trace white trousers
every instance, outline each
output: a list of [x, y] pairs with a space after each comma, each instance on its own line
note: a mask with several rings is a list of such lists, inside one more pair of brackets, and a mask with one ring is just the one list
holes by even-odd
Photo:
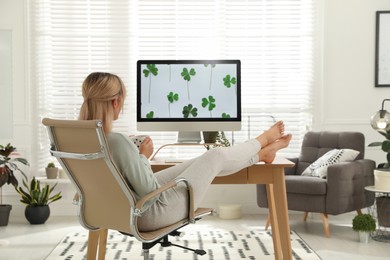
[[[161, 186], [178, 177], [183, 177], [192, 185], [194, 193], [194, 204], [196, 210], [200, 203], [204, 197], [211, 183], [216, 176], [223, 176], [232, 174], [259, 161], [258, 154], [261, 148], [260, 144], [256, 139], [252, 139], [244, 143], [229, 147], [220, 147], [209, 150], [200, 156], [155, 173], [155, 175]], [[138, 218], [138, 226], [140, 231], [151, 231], [169, 225], [186, 218], [188, 214], [187, 201], [187, 191], [184, 185], [180, 185], [163, 193], [157, 201]]]

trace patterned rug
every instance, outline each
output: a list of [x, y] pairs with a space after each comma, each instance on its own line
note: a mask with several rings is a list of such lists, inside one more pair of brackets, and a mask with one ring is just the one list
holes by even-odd
[[[224, 259], [228, 260], [247, 259], [274, 259], [273, 245], [271, 233], [260, 229], [231, 231], [213, 227], [196, 225], [198, 227], [189, 229], [186, 227], [183, 229], [185, 234], [182, 238], [170, 237], [170, 242], [195, 249], [203, 249], [208, 253], [202, 256], [197, 255], [190, 251], [176, 247], [167, 247], [163, 248], [159, 244], [150, 249], [150, 260], [181, 260], [185, 259], [204, 260], [220, 260]], [[84, 230], [79, 230], [81, 231], [67, 234], [45, 260], [61, 260], [86, 259], [88, 231]], [[106, 258], [107, 260], [117, 259], [121, 260], [128, 259], [143, 259], [142, 248], [141, 243], [134, 238], [123, 235], [115, 231], [109, 231], [108, 236]], [[295, 232], [291, 232], [291, 237], [293, 252], [293, 259], [316, 260], [321, 259]]]

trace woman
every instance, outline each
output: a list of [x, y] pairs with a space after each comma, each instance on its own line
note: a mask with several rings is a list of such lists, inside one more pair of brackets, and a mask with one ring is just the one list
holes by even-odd
[[[138, 149], [126, 135], [112, 132], [112, 122], [117, 119], [123, 107], [126, 94], [126, 89], [122, 81], [118, 76], [109, 73], [93, 72], [85, 79], [82, 86], [82, 92], [84, 99], [80, 112], [79, 120], [92, 120], [97, 119], [102, 120], [104, 130], [107, 136], [108, 143], [114, 162], [135, 194], [136, 200], [157, 189], [162, 185], [177, 177], [184, 177], [192, 185], [194, 193], [194, 205], [196, 210], [205, 195], [208, 188], [215, 176], [229, 175], [260, 161], [268, 163], [273, 161], [277, 151], [288, 146], [292, 135], [284, 135], [284, 125], [281, 121], [276, 123], [269, 129], [256, 138], [232, 147], [217, 148], [208, 151], [198, 157], [154, 174], [149, 163], [148, 158], [153, 154], [153, 144], [151, 138], [146, 138]], [[145, 204], [142, 215], [138, 220], [138, 226], [141, 231], [147, 231], [154, 230], [181, 220], [187, 216], [187, 191], [183, 183], [163, 193], [158, 197]]]

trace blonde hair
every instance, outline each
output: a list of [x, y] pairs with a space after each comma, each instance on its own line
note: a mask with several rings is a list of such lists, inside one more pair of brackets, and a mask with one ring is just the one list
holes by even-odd
[[126, 89], [124, 83], [117, 75], [101, 72], [93, 72], [87, 76], [82, 85], [82, 93], [84, 100], [80, 110], [79, 119], [82, 120], [101, 120], [103, 124], [103, 129], [106, 134], [110, 133], [112, 129], [112, 123], [114, 120], [114, 116], [115, 112], [112, 103], [116, 98], [121, 109], [122, 109], [126, 95]]

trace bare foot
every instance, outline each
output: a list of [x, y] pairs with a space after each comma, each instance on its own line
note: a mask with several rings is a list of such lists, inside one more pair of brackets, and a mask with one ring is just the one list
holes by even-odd
[[284, 125], [283, 121], [278, 121], [271, 127], [263, 133], [256, 138], [260, 143], [263, 148], [268, 145], [275, 142], [277, 140], [283, 136], [284, 132]]
[[258, 155], [259, 159], [259, 161], [262, 161], [266, 163], [271, 163], [275, 158], [277, 150], [278, 151], [281, 149], [286, 148], [289, 144], [292, 138], [292, 134], [287, 134], [272, 143], [261, 149]]

